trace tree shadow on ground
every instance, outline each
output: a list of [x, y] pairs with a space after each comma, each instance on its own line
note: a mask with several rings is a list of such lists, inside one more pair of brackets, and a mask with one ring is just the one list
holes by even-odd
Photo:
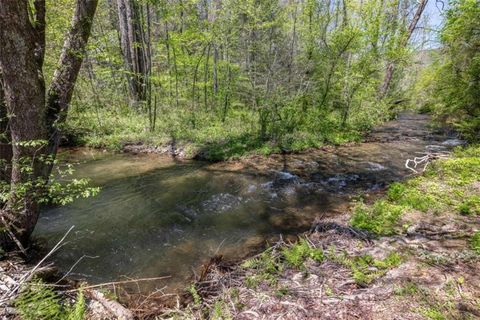
[[277, 151], [278, 147], [272, 143], [262, 139], [253, 133], [244, 133], [239, 135], [208, 143], [201, 147], [197, 154], [196, 159], [203, 159], [211, 161], [220, 161], [233, 158], [238, 158], [253, 151], [258, 151], [261, 153], [271, 153]]

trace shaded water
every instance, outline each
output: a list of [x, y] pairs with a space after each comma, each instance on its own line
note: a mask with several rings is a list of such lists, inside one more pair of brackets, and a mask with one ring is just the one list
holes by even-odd
[[433, 149], [446, 149], [442, 142], [445, 138], [431, 134], [427, 127], [427, 117], [404, 115], [399, 120], [389, 123], [371, 134], [368, 143], [323, 150], [316, 150], [294, 155], [277, 155], [268, 159], [254, 158], [241, 162], [212, 164], [190, 161], [179, 162], [166, 157], [146, 155], [110, 154], [87, 150], [66, 152], [65, 161], [76, 163], [76, 175], [91, 178], [94, 184], [102, 187], [100, 194], [95, 198], [77, 200], [69, 206], [48, 208], [42, 212], [34, 236], [52, 247], [73, 224], [75, 228], [67, 243], [53, 258], [60, 270], [66, 272], [83, 256], [70, 275], [95, 283], [119, 279], [124, 276], [133, 278], [171, 275], [171, 279], [155, 284], [159, 287], [182, 285], [195, 268], [215, 254], [222, 254], [229, 258], [236, 258], [244, 255], [273, 235], [294, 233], [307, 230], [315, 218], [340, 210], [348, 201], [348, 196], [360, 192], [370, 192], [384, 188], [389, 183], [410, 174], [404, 167], [405, 159]]

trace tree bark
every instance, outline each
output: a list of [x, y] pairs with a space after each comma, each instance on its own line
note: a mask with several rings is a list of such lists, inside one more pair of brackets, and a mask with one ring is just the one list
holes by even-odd
[[[45, 85], [41, 69], [36, 31], [30, 22], [29, 18], [27, 1], [4, 1], [0, 7], [0, 44], [0, 66], [2, 73], [7, 111], [11, 116], [9, 124], [13, 149], [11, 180], [11, 186], [12, 196], [7, 208], [2, 216], [2, 224], [17, 236], [20, 241], [25, 242], [28, 234], [32, 232], [38, 217], [38, 204], [33, 192], [28, 192], [21, 196], [16, 190], [28, 181], [36, 181], [42, 174], [42, 166], [36, 155], [44, 150], [44, 146], [33, 147], [24, 145], [28, 141], [46, 141], [48, 137], [45, 122]], [[22, 167], [28, 162], [31, 167], [31, 171], [27, 171]], [[8, 239], [4, 235], [2, 240]]]
[[[6, 235], [7, 230], [9, 236], [15, 236], [22, 244], [27, 242], [36, 224], [39, 211], [38, 192], [47, 182], [52, 167], [41, 160], [43, 155], [56, 155], [59, 138], [59, 126], [65, 119], [74, 86], [82, 61], [82, 56], [91, 28], [93, 16], [97, 5], [97, 0], [78, 0], [69, 33], [64, 44], [58, 68], [55, 72], [46, 102], [46, 90], [42, 70], [45, 47], [45, 1], [35, 0], [35, 22], [30, 22], [27, 0], [3, 1], [0, 5], [0, 66], [3, 80], [6, 109], [9, 115], [9, 128], [13, 152], [11, 178], [11, 197], [6, 207], [1, 210], [0, 215], [2, 226], [0, 233], [0, 245], [7, 247], [14, 241]], [[26, 192], [19, 192], [27, 184], [31, 184]], [[24, 170], [26, 162], [32, 170]]]
[[8, 115], [5, 103], [5, 100], [2, 77], [0, 72], [0, 181], [4, 181], [8, 183], [10, 180], [10, 170], [12, 154], [12, 148], [9, 139], [10, 134], [8, 130]]
[[60, 139], [59, 130], [59, 126], [66, 121], [69, 104], [71, 100], [76, 80], [82, 64], [85, 50], [91, 31], [92, 24], [98, 1], [99, 0], [78, 0], [72, 21], [70, 30], [66, 38], [58, 64], [58, 67], [54, 73], [52, 82], [48, 91], [47, 102], [47, 127], [49, 130], [49, 148], [50, 154], [55, 154], [58, 148]]
[[126, 69], [130, 95], [131, 99], [131, 105], [136, 105], [140, 102], [145, 101], [147, 96], [146, 84], [147, 70], [147, 65], [146, 60], [150, 58], [145, 49], [143, 36], [143, 28], [140, 17], [141, 13], [141, 9], [138, 3], [134, 0], [117, 0], [118, 28], [120, 36], [120, 45]]

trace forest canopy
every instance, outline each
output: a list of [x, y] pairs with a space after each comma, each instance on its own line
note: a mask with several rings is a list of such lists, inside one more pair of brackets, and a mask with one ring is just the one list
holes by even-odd
[[[364, 132], [376, 124], [392, 117], [396, 109], [406, 105], [404, 92], [412, 86], [415, 79], [402, 80], [407, 68], [414, 71], [415, 50], [422, 47], [417, 27], [427, 24], [421, 17], [427, 1], [399, 1], [305, 0], [299, 1], [227, 0], [143, 1], [112, 0], [100, 2], [84, 63], [76, 89], [66, 129], [72, 143], [79, 143], [97, 147], [120, 148], [125, 144], [142, 142], [153, 145], [184, 144], [190, 153], [203, 152], [204, 157], [213, 160], [239, 156], [249, 152], [269, 153], [284, 150], [296, 150], [359, 139]], [[62, 19], [71, 8], [71, 1], [48, 1], [47, 36], [52, 46], [62, 46], [62, 29], [69, 23]], [[51, 72], [48, 57], [45, 69]]]

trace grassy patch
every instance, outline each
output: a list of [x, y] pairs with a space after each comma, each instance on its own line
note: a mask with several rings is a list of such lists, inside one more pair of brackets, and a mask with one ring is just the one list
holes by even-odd
[[266, 283], [273, 286], [277, 284], [280, 273], [287, 267], [291, 267], [297, 269], [305, 270], [305, 262], [309, 259], [314, 261], [321, 262], [324, 260], [324, 255], [323, 250], [311, 246], [307, 240], [303, 238], [291, 245], [287, 245], [281, 246], [278, 250], [268, 249], [258, 256], [247, 260], [242, 263], [241, 267], [251, 271], [245, 278], [245, 285], [250, 288], [256, 288], [262, 283]]
[[458, 205], [458, 210], [460, 214], [465, 215], [480, 215], [480, 196], [476, 195], [475, 195], [468, 197], [464, 200]]
[[379, 235], [390, 235], [401, 232], [405, 229], [399, 224], [404, 213], [414, 210], [426, 213], [440, 214], [444, 212], [457, 213], [464, 215], [480, 215], [480, 197], [475, 184], [480, 182], [480, 147], [472, 146], [456, 150], [450, 159], [435, 161], [423, 175], [402, 183], [394, 183], [389, 187], [386, 197], [377, 201], [371, 205], [359, 205], [354, 212], [350, 223], [355, 227], [366, 230]]
[[354, 227], [370, 231], [370, 232], [381, 235], [390, 235], [395, 233], [395, 227], [402, 213], [402, 207], [394, 204], [385, 200], [381, 200], [374, 203], [372, 206], [360, 205], [355, 209], [351, 222]]

